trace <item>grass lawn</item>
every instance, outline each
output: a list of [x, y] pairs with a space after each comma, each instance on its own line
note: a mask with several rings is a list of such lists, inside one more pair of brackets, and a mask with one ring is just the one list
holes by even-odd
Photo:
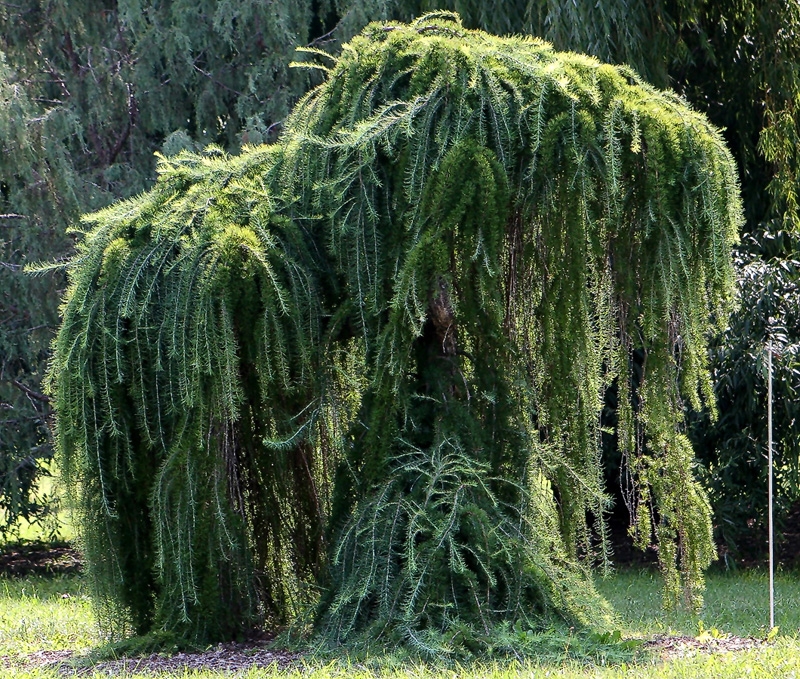
[[[598, 581], [598, 587], [618, 613], [623, 634], [637, 636], [661, 633], [698, 634], [700, 623], [707, 629], [715, 628], [723, 633], [745, 636], [765, 637], [769, 630], [769, 605], [768, 572], [759, 570], [744, 570], [724, 572], [711, 571], [708, 575], [704, 609], [698, 616], [682, 611], [666, 612], [661, 608], [660, 587], [660, 576], [655, 570], [621, 571], [606, 580]], [[800, 573], [779, 573], [775, 577], [775, 623], [783, 635], [799, 636], [800, 631]]]
[[75, 576], [30, 576], [22, 578], [0, 578], [0, 656], [16, 657], [42, 651], [53, 651], [67, 649], [86, 651], [97, 645], [100, 641], [89, 598], [85, 593], [82, 578]]
[[[557, 679], [619, 679], [631, 677], [666, 679], [701, 677], [728, 679], [768, 677], [800, 679], [800, 574], [780, 573], [776, 581], [776, 619], [782, 631], [773, 642], [754, 649], [723, 653], [699, 653], [666, 661], [657, 653], [645, 654], [635, 663], [590, 664], [560, 661], [471, 665], [466, 667], [441, 669], [416, 665], [391, 666], [385, 662], [379, 670], [341, 663], [324, 663], [310, 659], [289, 669], [249, 669], [233, 676], [252, 678], [269, 677], [321, 679], [364, 679], [389, 676], [413, 679], [438, 679], [473, 678], [506, 679], [547, 677]], [[8, 659], [0, 662], [0, 678], [41, 679], [62, 676], [55, 669], [26, 668], [17, 664], [20, 658], [32, 654], [54, 658], [57, 651], [68, 649], [82, 654], [101, 643], [81, 578], [74, 576], [48, 577], [32, 576], [23, 578], [0, 578], [0, 655]], [[646, 637], [661, 633], [697, 636], [702, 628], [708, 638], [728, 634], [763, 637], [767, 634], [767, 579], [765, 573], [744, 571], [732, 574], [709, 574], [705, 610], [697, 617], [684, 612], [665, 613], [660, 607], [658, 574], [647, 571], [623, 571], [598, 585], [620, 614], [619, 629], [625, 636]], [[167, 679], [230, 676], [210, 671], [185, 671], [158, 675]], [[127, 673], [125, 677], [153, 677], [149, 674]], [[85, 676], [109, 676], [99, 671]]]

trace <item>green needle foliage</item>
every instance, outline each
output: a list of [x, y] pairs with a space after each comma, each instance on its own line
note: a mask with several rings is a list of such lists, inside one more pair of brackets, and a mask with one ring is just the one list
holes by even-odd
[[620, 395], [618, 435], [635, 493], [637, 540], [658, 545], [668, 599], [700, 604], [704, 569], [713, 557], [708, 499], [693, 477], [693, 453], [683, 430], [684, 400], [696, 408], [711, 401], [706, 339], [729, 305], [733, 272], [729, 253], [742, 217], [734, 164], [718, 132], [676, 96], [655, 90], [634, 73], [527, 38], [499, 38], [463, 28], [457, 16], [445, 12], [404, 24], [372, 24], [336, 57], [302, 64], [328, 72], [325, 82], [298, 103], [277, 143], [231, 158], [214, 149], [163, 160], [154, 190], [86, 218], [88, 230], [68, 268], [70, 279], [51, 374], [61, 463], [74, 490], [94, 589], [112, 619], [121, 611], [138, 632], [163, 628], [206, 640], [233, 636], [260, 622], [284, 623], [318, 599], [315, 627], [325, 642], [403, 644], [426, 655], [484, 651], [502, 629], [540, 629], [558, 617], [580, 625], [600, 625], [606, 610], [591, 583], [591, 567], [608, 564], [600, 447], [602, 396], [615, 381]]

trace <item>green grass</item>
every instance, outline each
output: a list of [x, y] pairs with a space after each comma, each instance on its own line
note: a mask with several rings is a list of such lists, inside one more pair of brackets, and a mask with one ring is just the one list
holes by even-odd
[[[376, 672], [357, 667], [331, 665], [315, 667], [310, 666], [289, 670], [254, 669], [233, 675], [245, 679], [371, 679], [396, 677], [402, 679], [559, 679], [686, 679], [691, 678], [714, 679], [795, 679], [800, 676], [800, 646], [782, 639], [768, 649], [731, 654], [697, 656], [664, 664], [653, 661], [645, 664], [602, 667], [539, 665], [531, 663], [483, 664], [445, 670], [422, 666], [414, 666], [403, 669], [394, 668]], [[0, 670], [0, 677], [23, 679], [57, 679], [60, 675], [54, 670], [25, 670]], [[166, 679], [213, 679], [229, 675], [206, 671], [167, 675], [154, 675]], [[134, 673], [123, 675], [128, 678], [153, 679], [153, 674]], [[96, 673], [87, 675], [99, 679], [107, 674]]]
[[[57, 511], [40, 522], [31, 523], [22, 518], [8, 537], [9, 542], [21, 541], [26, 542], [70, 542], [75, 540], [75, 533], [70, 512], [64, 506], [63, 501], [65, 494], [63, 483], [56, 463], [52, 460], [44, 465], [46, 474], [41, 476], [38, 481], [39, 494], [43, 497], [53, 498], [46, 504], [57, 506]], [[5, 523], [6, 519], [5, 513], [0, 509], [0, 525]]]
[[[800, 574], [781, 573], [776, 580], [776, 617], [782, 633], [773, 644], [752, 651], [690, 657], [665, 663], [655, 656], [644, 656], [639, 662], [614, 664], [567, 662], [488, 663], [443, 669], [428, 666], [393, 664], [386, 660], [376, 660], [374, 669], [338, 662], [327, 664], [310, 660], [308, 665], [291, 670], [250, 670], [233, 676], [249, 679], [368, 679], [396, 677], [403, 679], [536, 679], [546, 677], [556, 679], [683, 679], [694, 677], [716, 679], [763, 678], [800, 679]], [[658, 574], [646, 571], [622, 571], [598, 586], [619, 612], [619, 625], [624, 634], [639, 637], [660, 633], [697, 635], [700, 619], [706, 628], [743, 636], [763, 636], [766, 632], [767, 578], [763, 572], [710, 573], [705, 608], [699, 616], [678, 612], [669, 614], [661, 610]], [[29, 577], [16, 579], [0, 578], [0, 655], [18, 659], [34, 652], [68, 649], [84, 652], [104, 642], [97, 631], [83, 583], [79, 577]], [[0, 661], [0, 679], [55, 679], [60, 675], [54, 670], [37, 669], [23, 670], [18, 666], [4, 666]], [[159, 675], [165, 679], [210, 679], [228, 675], [209, 671]], [[145, 674], [126, 674], [127, 679], [153, 677]], [[99, 672], [85, 676], [108, 676]]]
[[100, 639], [89, 599], [81, 579], [74, 576], [50, 577], [30, 576], [23, 578], [0, 578], [0, 656], [18, 657], [39, 651], [72, 649], [83, 652], [100, 643]]
[[[48, 518], [42, 523], [31, 523], [23, 518], [9, 537], [8, 543], [12, 544], [17, 541], [24, 542], [39, 542], [48, 543], [73, 542], [76, 536], [68, 512], [59, 512], [57, 519]], [[0, 522], [4, 517], [0, 516]]]

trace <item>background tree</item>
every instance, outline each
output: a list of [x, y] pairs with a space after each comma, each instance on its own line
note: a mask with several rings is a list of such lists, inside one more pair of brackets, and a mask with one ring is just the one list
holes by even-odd
[[[767, 471], [764, 443], [767, 439], [767, 369], [766, 340], [773, 344], [773, 426], [777, 444], [775, 472], [776, 517], [781, 521], [790, 514], [792, 507], [800, 498], [800, 451], [798, 389], [800, 385], [800, 247], [797, 234], [774, 228], [770, 231], [746, 236], [737, 252], [736, 262], [739, 272], [737, 309], [732, 315], [724, 333], [714, 341], [712, 363], [720, 414], [713, 424], [704, 419], [696, 425], [694, 434], [706, 465], [704, 476], [715, 510], [718, 531], [727, 548], [723, 555], [728, 566], [730, 557], [747, 556], [748, 560], [763, 554], [767, 521], [766, 504]], [[792, 545], [786, 545], [792, 557]]]
[[[70, 169], [55, 141], [65, 122], [61, 115], [34, 117], [35, 107], [22, 87], [13, 82], [10, 71], [4, 61], [0, 61], [0, 136], [3, 140], [3, 162], [14, 169], [14, 174], [4, 173], [2, 184], [2, 206], [0, 220], [0, 412], [0, 507], [3, 513], [0, 530], [3, 536], [23, 517], [32, 521], [44, 521], [53, 502], [37, 491], [37, 478], [42, 471], [41, 462], [51, 457], [47, 420], [49, 398], [41, 393], [40, 382], [46, 367], [49, 343], [57, 324], [58, 291], [53, 288], [53, 280], [32, 280], [22, 275], [22, 270], [29, 258], [47, 258], [66, 250], [63, 221], [56, 206], [46, 200], [51, 189], [62, 188], [71, 178]], [[74, 204], [64, 206], [66, 212], [78, 216]], [[41, 156], [43, 148], [52, 154], [49, 162]], [[56, 220], [57, 226], [47, 224], [48, 218]]]

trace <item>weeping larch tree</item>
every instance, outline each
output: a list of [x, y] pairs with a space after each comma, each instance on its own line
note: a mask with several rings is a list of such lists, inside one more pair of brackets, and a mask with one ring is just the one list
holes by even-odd
[[301, 65], [325, 71], [325, 81], [297, 104], [277, 142], [230, 157], [215, 149], [162, 159], [154, 190], [87, 217], [80, 250], [68, 265], [70, 280], [49, 381], [57, 412], [57, 446], [73, 495], [95, 599], [107, 625], [118, 632], [168, 630], [202, 641], [234, 637], [259, 624], [284, 625], [310, 609], [317, 637], [335, 645], [373, 640], [434, 654], [482, 650], [504, 629], [538, 630], [558, 618], [579, 625], [601, 625], [606, 609], [592, 586], [592, 571], [609, 563], [599, 446], [604, 393], [613, 385], [619, 394], [616, 433], [633, 493], [636, 543], [657, 546], [667, 599], [700, 603], [704, 569], [714, 557], [707, 497], [693, 477], [693, 452], [683, 431], [684, 411], [711, 401], [706, 339], [729, 303], [732, 280], [730, 250], [742, 217], [734, 165], [718, 131], [677, 97], [646, 85], [635, 73], [525, 37], [500, 38], [463, 28], [456, 15], [438, 12], [405, 24], [371, 24], [335, 57], [319, 51]]

